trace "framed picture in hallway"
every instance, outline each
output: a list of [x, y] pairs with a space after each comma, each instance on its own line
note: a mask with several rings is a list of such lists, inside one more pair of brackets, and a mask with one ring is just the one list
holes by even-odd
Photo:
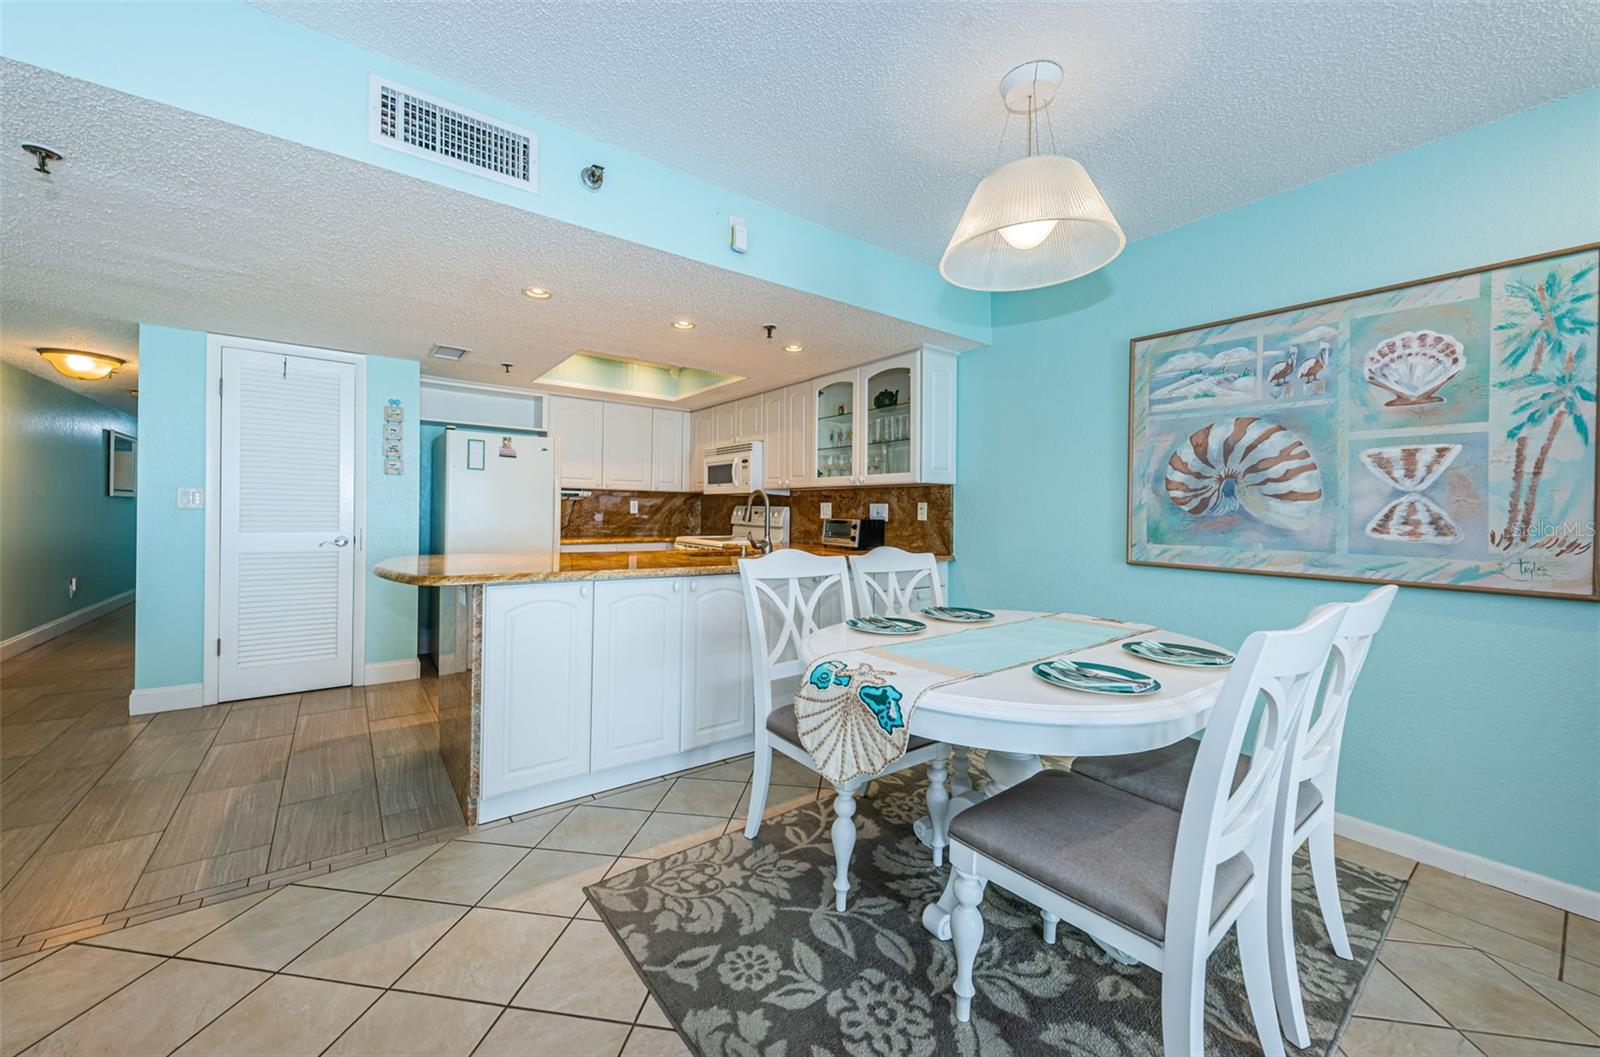
[[1585, 246], [1134, 339], [1130, 342], [1128, 526], [1127, 562], [1134, 564], [1600, 600], [1600, 553], [1596, 547], [1597, 310], [1600, 245]]

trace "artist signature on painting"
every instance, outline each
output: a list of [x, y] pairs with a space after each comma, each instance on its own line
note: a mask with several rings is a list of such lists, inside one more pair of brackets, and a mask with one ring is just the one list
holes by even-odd
[[1520, 557], [1504, 564], [1507, 575], [1523, 580], [1534, 580], [1548, 578], [1552, 575], [1545, 562]]

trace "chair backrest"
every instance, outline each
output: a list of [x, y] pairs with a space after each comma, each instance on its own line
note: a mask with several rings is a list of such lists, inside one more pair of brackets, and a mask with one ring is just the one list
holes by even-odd
[[934, 606], [945, 605], [943, 586], [939, 579], [936, 560], [932, 554], [908, 552], [895, 547], [878, 547], [865, 554], [850, 556], [849, 562], [858, 608], [863, 615], [892, 616], [910, 614], [912, 593], [925, 587], [930, 588]]
[[[1298, 748], [1303, 716], [1320, 684], [1343, 615], [1334, 607], [1322, 607], [1293, 629], [1255, 632], [1244, 641], [1213, 708], [1191, 772], [1180, 821], [1167, 912], [1167, 942], [1203, 942], [1211, 922], [1212, 895], [1218, 866], [1239, 853], [1248, 855], [1259, 884], [1265, 880], [1282, 770]], [[1236, 770], [1250, 731], [1254, 731], [1247, 772], [1235, 783]]]
[[759, 558], [739, 560], [739, 571], [745, 602], [753, 661], [756, 726], [761, 731], [765, 716], [773, 709], [773, 682], [798, 676], [807, 668], [802, 652], [803, 638], [819, 628], [819, 622], [850, 619], [855, 615], [847, 583], [848, 571], [845, 557], [824, 557], [796, 549], [781, 549]]
[[1351, 695], [1363, 668], [1373, 641], [1383, 624], [1399, 589], [1388, 584], [1370, 592], [1359, 601], [1327, 607], [1341, 611], [1341, 622], [1334, 638], [1327, 676], [1322, 685], [1320, 698], [1305, 710], [1301, 721], [1305, 729], [1299, 740], [1299, 749], [1286, 777], [1290, 789], [1297, 793], [1300, 782], [1312, 781], [1331, 811], [1337, 779], [1337, 763]]

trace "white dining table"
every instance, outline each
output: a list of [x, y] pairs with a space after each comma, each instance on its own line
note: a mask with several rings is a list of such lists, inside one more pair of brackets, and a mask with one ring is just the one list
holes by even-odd
[[[1132, 624], [1118, 639], [1065, 654], [1072, 659], [1130, 668], [1155, 677], [1162, 686], [1155, 693], [1135, 696], [1118, 696], [1075, 691], [1044, 682], [1026, 664], [955, 680], [929, 689], [918, 700], [910, 718], [908, 733], [955, 746], [986, 749], [985, 767], [989, 780], [982, 788], [955, 789], [949, 803], [949, 819], [978, 802], [1013, 786], [1043, 769], [1041, 756], [1113, 755], [1145, 751], [1178, 742], [1203, 728], [1228, 669], [1172, 666], [1137, 658], [1120, 648], [1123, 640], [1143, 638], [1222, 649], [1211, 642], [1173, 630]], [[822, 627], [806, 637], [802, 646], [808, 663], [842, 652], [870, 649], [958, 633], [986, 625], [924, 620], [928, 628], [913, 635], [885, 636], [857, 631], [841, 623]], [[955, 905], [951, 883], [939, 900], [923, 910], [923, 925], [939, 939], [950, 939], [950, 915]], [[995, 609], [996, 622], [1046, 616], [1051, 614]], [[906, 661], [894, 660], [895, 667], [916, 667]]]

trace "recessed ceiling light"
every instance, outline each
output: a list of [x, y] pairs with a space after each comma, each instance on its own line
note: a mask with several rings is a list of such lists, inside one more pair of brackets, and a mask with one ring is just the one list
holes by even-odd
[[786, 346], [784, 351], [790, 353], [798, 353], [804, 351], [803, 346], [799, 344], [791, 344]]
[[694, 321], [686, 319], [673, 320], [672, 326], [676, 329], [683, 330], [690, 330], [694, 329], [695, 325]]
[[79, 350], [52, 348], [39, 348], [37, 352], [60, 373], [67, 377], [79, 380], [103, 380], [126, 363], [122, 359], [103, 354]]
[[434, 357], [454, 361], [459, 361], [469, 352], [463, 348], [444, 346], [436, 343], [430, 350], [430, 355]]
[[530, 287], [523, 288], [523, 294], [530, 299], [540, 300], [549, 299], [552, 295], [550, 290], [540, 287]]

